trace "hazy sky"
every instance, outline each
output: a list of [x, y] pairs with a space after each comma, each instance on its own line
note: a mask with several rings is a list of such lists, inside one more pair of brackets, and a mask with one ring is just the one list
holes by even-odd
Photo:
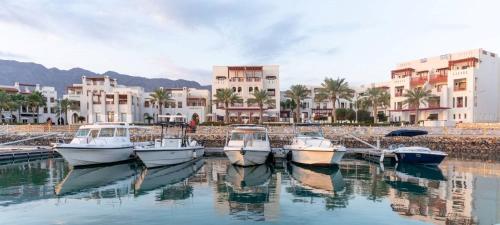
[[388, 80], [390, 71], [398, 62], [463, 50], [478, 48], [500, 53], [500, 1], [443, 0], [395, 1], [381, 0], [347, 1], [242, 1], [178, 0], [174, 1], [114, 0], [85, 1], [0, 0], [0, 58], [37, 62], [49, 67], [68, 68], [81, 67], [101, 73], [110, 70], [128, 74], [149, 77], [183, 78], [198, 81], [203, 84], [210, 84], [212, 65], [271, 64], [280, 64], [281, 88], [287, 88], [292, 84], [319, 84], [325, 76], [345, 77], [352, 83], [358, 84]]

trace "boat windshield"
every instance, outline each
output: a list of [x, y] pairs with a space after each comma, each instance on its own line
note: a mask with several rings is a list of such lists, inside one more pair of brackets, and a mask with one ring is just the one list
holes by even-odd
[[117, 127], [115, 136], [118, 137], [125, 137], [127, 136], [127, 132], [126, 128], [118, 128]]
[[247, 133], [233, 132], [231, 135], [231, 140], [236, 140], [234, 141], [243, 140], [258, 140], [265, 141], [266, 139], [266, 133], [264, 132], [257, 132]]
[[301, 132], [300, 131], [299, 136], [306, 137], [323, 137], [321, 133], [320, 132], [310, 131], [304, 131], [306, 132]]
[[79, 129], [76, 133], [76, 135], [74, 136], [79, 137], [84, 137], [88, 136], [90, 129]]
[[113, 137], [114, 135], [115, 129], [113, 128], [102, 128], [99, 133], [99, 137]]
[[98, 136], [99, 130], [97, 129], [94, 129], [90, 130], [90, 135], [92, 138], [96, 138]]

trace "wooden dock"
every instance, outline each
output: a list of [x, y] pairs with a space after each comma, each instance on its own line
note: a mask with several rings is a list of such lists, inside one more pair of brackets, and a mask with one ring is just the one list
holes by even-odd
[[4, 160], [27, 159], [32, 159], [45, 157], [49, 157], [58, 156], [58, 154], [52, 147], [46, 146], [42, 147], [30, 146], [4, 146], [0, 147], [0, 160]]

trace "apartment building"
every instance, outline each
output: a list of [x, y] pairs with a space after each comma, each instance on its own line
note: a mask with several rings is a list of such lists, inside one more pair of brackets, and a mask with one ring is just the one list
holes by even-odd
[[[355, 92], [354, 96], [353, 101], [363, 99], [363, 98], [368, 95], [366, 93], [369, 88], [378, 88], [389, 93], [390, 93], [390, 88], [391, 84], [388, 80], [387, 82], [383, 82], [364, 84], [354, 88]], [[388, 106], [382, 104], [377, 106], [377, 109], [375, 109], [377, 115], [383, 113], [383, 115], [388, 116], [390, 115], [390, 109], [392, 109]], [[371, 106], [366, 109], [371, 113], [373, 113], [374, 109]], [[378, 122], [382, 122], [384, 121], [380, 121]], [[355, 104], [354, 101], [353, 104]], [[356, 106], [353, 107], [356, 108]]]
[[[165, 115], [180, 115], [184, 116], [189, 120], [194, 118], [198, 118], [199, 122], [204, 122], [211, 119], [210, 111], [211, 109], [211, 96], [209, 90], [200, 89], [183, 87], [184, 88], [163, 88], [169, 95], [172, 100], [163, 107], [162, 112]], [[145, 117], [150, 116], [156, 119], [156, 115], [158, 114], [158, 106], [152, 103], [151, 94], [150, 92], [144, 94], [144, 109]]]
[[3, 112], [1, 116], [1, 122], [28, 123], [43, 123], [47, 122], [56, 123], [58, 122], [58, 118], [56, 117], [57, 103], [57, 92], [54, 87], [45, 86], [41, 86], [38, 84], [30, 84], [15, 82], [14, 85], [0, 85], [0, 90], [4, 91], [9, 94], [20, 94], [28, 96], [30, 94], [36, 91], [41, 93], [44, 97], [45, 102], [45, 106], [41, 107], [38, 112], [34, 112], [31, 108], [26, 105], [21, 106], [20, 110], [16, 110], [11, 112]]
[[334, 103], [330, 101], [331, 100], [326, 99], [322, 101], [317, 101], [316, 96], [320, 91], [322, 87], [319, 85], [310, 85], [306, 86], [309, 91], [310, 89], [309, 96], [302, 101], [301, 106], [301, 116], [303, 120], [311, 120], [326, 119], [332, 116], [333, 108], [333, 103], [337, 109], [342, 108], [352, 108], [353, 106], [352, 102], [348, 100], [344, 99], [340, 99]]
[[[75, 101], [78, 106], [74, 109], [68, 111], [68, 121], [72, 123], [87, 122], [85, 123], [104, 122], [126, 122], [131, 123], [144, 121], [143, 113], [144, 95], [144, 89], [141, 87], [129, 87], [117, 84], [117, 80], [106, 76], [92, 77], [82, 76], [82, 83], [73, 85], [67, 88], [67, 93], [62, 97]], [[80, 116], [86, 119], [83, 121], [79, 120]]]
[[[280, 111], [279, 112], [280, 104], [279, 69], [279, 65], [265, 65], [263, 66], [213, 66], [212, 89], [212, 94], [215, 94], [219, 89], [230, 88], [242, 98], [244, 102], [231, 105], [227, 110], [229, 110], [230, 121], [237, 122], [254, 122], [258, 121], [259, 115], [259, 107], [255, 104], [248, 104], [247, 100], [252, 97], [252, 92], [259, 90], [266, 90], [271, 97], [276, 100], [274, 105], [266, 105], [263, 115], [264, 121], [279, 121]], [[212, 107], [213, 121], [221, 121], [225, 118], [224, 104], [214, 104]]]
[[[472, 123], [479, 122], [500, 122], [500, 60], [496, 54], [482, 49], [475, 49], [467, 51], [447, 54], [400, 63], [391, 72], [390, 90], [391, 94], [391, 120], [412, 122], [418, 120], [430, 125], [441, 126], [464, 122]], [[431, 90], [434, 96], [426, 104], [420, 105], [420, 111], [418, 119], [415, 110], [416, 106], [405, 105], [403, 95], [406, 89], [426, 88]]]
[[[321, 101], [317, 101], [316, 96], [321, 90], [321, 85], [307, 85], [306, 87], [309, 91], [309, 95], [301, 101], [300, 110], [301, 114], [300, 117], [302, 121], [326, 120], [332, 116], [333, 108], [333, 103], [327, 99]], [[293, 118], [294, 110], [284, 106], [281, 110], [281, 116], [283, 121], [289, 121], [289, 118]], [[336, 109], [343, 108], [353, 108], [353, 104], [351, 101], [344, 99], [339, 99], [339, 101], [335, 102]], [[281, 102], [284, 102], [290, 99], [285, 96], [285, 92], [282, 92]]]

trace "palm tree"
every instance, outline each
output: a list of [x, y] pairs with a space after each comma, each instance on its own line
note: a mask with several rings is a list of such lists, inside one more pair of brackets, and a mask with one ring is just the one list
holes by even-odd
[[39, 118], [39, 108], [45, 106], [46, 104], [45, 98], [44, 97], [41, 92], [35, 91], [34, 92], [27, 96], [27, 104], [31, 109], [33, 113], [36, 113], [37, 122], [40, 123]]
[[259, 116], [259, 124], [262, 124], [263, 120], [263, 117], [264, 105], [270, 106], [274, 106], [275, 100], [271, 98], [272, 97], [268, 95], [267, 91], [263, 90], [257, 90], [259, 91], [254, 91], [252, 94], [253, 97], [248, 99], [247, 98], [247, 103], [250, 104], [258, 104], [259, 108], [260, 115]]
[[67, 114], [69, 109], [73, 110], [75, 107], [75, 102], [69, 99], [63, 99], [59, 101], [59, 108], [60, 114], [63, 114], [64, 116], [64, 123], [63, 125], [67, 123]]
[[301, 101], [306, 98], [309, 94], [310, 90], [307, 89], [306, 86], [302, 85], [292, 85], [289, 90], [288, 89], [285, 93], [285, 96], [292, 99], [296, 104], [296, 112], [294, 118], [295, 121], [299, 121], [300, 117], [300, 115]]
[[0, 117], [1, 117], [4, 110], [9, 110], [11, 107], [11, 96], [3, 91], [0, 90]]
[[363, 96], [363, 100], [364, 100], [363, 104], [366, 106], [371, 106], [373, 110], [372, 114], [373, 116], [374, 123], [378, 122], [377, 114], [377, 110], [379, 106], [388, 107], [390, 103], [390, 94], [385, 90], [380, 88], [374, 87], [366, 89], [366, 95]]
[[17, 109], [18, 119], [17, 117], [18, 121], [19, 121], [21, 113], [21, 107], [26, 104], [26, 99], [25, 95], [19, 94], [13, 94], [15, 95], [11, 95], [11, 98], [13, 106], [15, 105], [15, 108]]
[[410, 90], [406, 90], [403, 96], [407, 99], [402, 103], [409, 106], [409, 108], [413, 106], [414, 108], [415, 106], [415, 112], [416, 116], [415, 123], [416, 125], [418, 122], [419, 114], [419, 110], [420, 104], [427, 104], [428, 101], [430, 97], [433, 97], [432, 93], [431, 95], [431, 90], [423, 88], [415, 88], [417, 89]]
[[162, 115], [162, 110], [163, 106], [172, 100], [170, 97], [168, 92], [163, 89], [157, 89], [152, 93], [150, 94], [151, 100], [151, 101], [153, 104], [157, 104], [159, 107], [159, 114], [156, 116], [161, 115]]
[[326, 99], [332, 103], [332, 108], [333, 122], [336, 122], [337, 118], [336, 113], [336, 103], [340, 101], [340, 99], [344, 99], [349, 100], [354, 96], [354, 90], [350, 88], [348, 82], [343, 78], [331, 79], [333, 78], [326, 78], [322, 84], [321, 83], [322, 87], [317, 95], [316, 93], [316, 101], [322, 101]]
[[229, 113], [228, 109], [230, 104], [239, 103], [237, 102], [242, 102], [242, 101], [241, 97], [236, 94], [232, 89], [228, 88], [223, 88], [225, 89], [218, 89], [215, 95], [214, 96], [214, 101], [213, 99], [214, 104], [224, 104], [224, 108], [225, 114], [224, 120], [227, 124], [229, 121]]

